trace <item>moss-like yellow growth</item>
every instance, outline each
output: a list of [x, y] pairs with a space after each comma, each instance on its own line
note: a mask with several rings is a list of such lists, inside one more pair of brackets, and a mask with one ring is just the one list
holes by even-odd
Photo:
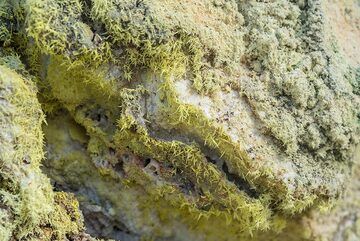
[[[1, 140], [0, 159], [3, 163], [0, 193], [3, 201], [9, 208], [0, 213], [5, 221], [0, 230], [5, 239], [58, 239], [80, 237], [83, 226], [76, 199], [65, 192], [72, 192], [80, 202], [88, 232], [99, 237], [120, 240], [255, 240], [285, 238], [279, 234], [283, 229], [300, 226], [295, 232], [306, 239], [302, 226], [291, 220], [293, 215], [300, 216], [310, 208], [329, 206], [342, 195], [354, 162], [355, 148], [359, 140], [359, 109], [358, 73], [349, 67], [334, 47], [324, 20], [321, 2], [317, 0], [301, 1], [276, 0], [268, 2], [227, 0], [197, 0], [187, 1], [165, 0], [20, 0], [8, 0], [0, 3], [0, 41], [3, 47], [0, 52], [0, 74]], [[47, 178], [38, 170], [43, 157], [41, 124], [45, 121], [41, 109], [47, 114], [47, 124], [43, 124], [46, 155], [43, 169], [53, 181], [54, 187], [63, 191], [54, 194]], [[40, 90], [37, 96], [41, 103], [37, 103], [34, 82]]]
[[0, 134], [1, 192], [0, 196], [1, 204], [0, 239], [5, 241], [15, 239], [21, 240], [28, 239], [48, 240], [55, 239], [62, 239], [68, 234], [76, 234], [82, 230], [81, 218], [76, 200], [70, 200], [67, 194], [53, 193], [49, 180], [40, 170], [40, 163], [44, 154], [42, 149], [43, 143], [43, 135], [41, 129], [44, 118], [39, 104], [36, 98], [36, 88], [30, 81], [25, 79], [14, 71], [0, 64], [0, 86], [1, 104], [0, 124], [1, 130]]

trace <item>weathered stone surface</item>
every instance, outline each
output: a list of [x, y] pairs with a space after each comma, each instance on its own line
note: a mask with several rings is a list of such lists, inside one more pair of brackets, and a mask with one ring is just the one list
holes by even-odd
[[0, 198], [1, 202], [0, 211], [0, 240], [46, 240], [55, 239], [64, 240], [67, 234], [77, 233], [83, 229], [82, 217], [78, 209], [78, 202], [72, 195], [61, 192], [54, 193], [49, 180], [40, 170], [40, 162], [43, 157], [43, 138], [41, 127], [44, 117], [35, 93], [35, 86], [29, 79], [25, 79], [14, 71], [4, 66], [0, 66], [0, 125], [1, 129], [0, 136], [0, 163], [1, 185]]
[[[50, 178], [55, 189], [75, 194], [80, 203], [88, 233], [96, 237], [120, 240], [290, 240], [311, 240], [323, 238], [330, 240], [349, 240], [360, 237], [356, 228], [359, 193], [343, 194], [346, 187], [356, 191], [357, 179], [350, 179], [353, 165], [357, 166], [356, 149], [359, 140], [359, 67], [356, 52], [349, 54], [349, 46], [340, 51], [337, 43], [344, 45], [344, 41], [333, 36], [340, 30], [331, 14], [332, 6], [351, 6], [346, 2], [296, 1], [276, 0], [272, 1], [202, 0], [185, 1], [165, 0], [58, 0], [2, 0], [0, 16], [1, 65], [5, 74], [9, 67], [38, 88], [38, 98], [47, 117], [43, 129], [46, 153], [43, 170]], [[79, 216], [67, 229], [55, 226], [48, 229], [65, 236], [69, 239], [92, 239], [83, 234]], [[37, 146], [32, 145], [23, 153], [37, 152], [38, 166], [42, 156], [41, 118], [37, 118], [36, 135], [31, 134]], [[359, 6], [348, 17], [350, 33], [358, 31]], [[24, 111], [41, 110], [34, 94], [32, 103], [23, 102]], [[328, 208], [338, 200], [342, 200], [340, 206], [326, 216], [315, 210]], [[322, 234], [321, 224], [333, 224], [333, 231]], [[5, 225], [3, 231], [18, 236], [16, 229]], [[41, 231], [40, 224], [29, 222], [35, 230], [29, 236]], [[23, 90], [15, 88], [20, 94], [13, 97], [15, 101], [22, 101]], [[40, 203], [56, 207], [51, 198]], [[36, 177], [45, 178], [37, 166]], [[19, 183], [25, 178], [11, 173]], [[68, 211], [68, 201], [59, 206]], [[0, 135], [7, 135], [7, 128], [2, 128]], [[43, 193], [53, 195], [50, 186]], [[20, 128], [27, 129], [27, 123], [19, 123]], [[10, 125], [17, 124], [15, 120], [5, 120]], [[348, 204], [355, 205], [353, 210], [346, 209]]]

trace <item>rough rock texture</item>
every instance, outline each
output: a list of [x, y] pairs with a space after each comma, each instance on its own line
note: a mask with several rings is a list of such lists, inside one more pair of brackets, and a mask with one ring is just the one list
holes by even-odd
[[0, 136], [1, 189], [0, 194], [1, 201], [0, 218], [0, 240], [49, 240], [54, 239], [63, 240], [83, 229], [82, 218], [78, 207], [78, 203], [74, 196], [63, 192], [53, 192], [49, 180], [40, 170], [40, 161], [43, 157], [42, 145], [43, 137], [41, 130], [41, 125], [44, 119], [39, 103], [36, 97], [34, 86], [31, 81], [22, 77], [14, 71], [4, 66], [0, 66], [0, 125], [1, 129]]
[[[5, 240], [92, 240], [90, 236], [83, 233], [82, 217], [73, 194], [79, 202], [87, 233], [96, 238], [123, 240], [354, 240], [360, 239], [359, 222], [359, 155], [356, 147], [359, 141], [360, 92], [359, 39], [360, 6], [358, 2], [322, 1], [315, 0], [299, 1], [277, 0], [265, 1], [214, 0], [0, 0], [0, 142], [0, 212], [0, 236]], [[51, 180], [53, 191], [48, 180], [39, 168], [42, 159], [42, 170]], [[41, 146], [45, 136], [45, 159]], [[319, 211], [336, 207], [324, 214]]]

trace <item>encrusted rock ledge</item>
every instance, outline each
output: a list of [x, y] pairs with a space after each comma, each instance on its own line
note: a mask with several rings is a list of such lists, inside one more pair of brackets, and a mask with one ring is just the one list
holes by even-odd
[[[358, 156], [360, 101], [360, 69], [354, 53], [348, 54], [349, 47], [340, 50], [336, 39], [337, 29], [331, 14], [331, 3], [344, 7], [349, 26], [360, 22], [360, 7], [353, 2], [303, 1], [276, 0], [272, 1], [206, 0], [179, 1], [169, 0], [1, 0], [0, 5], [0, 188], [0, 240], [80, 240], [111, 239], [127, 241], [148, 240], [321, 240], [355, 240], [360, 237], [359, 225]], [[331, 209], [340, 200], [340, 204], [325, 216], [317, 211]], [[320, 226], [329, 224], [327, 216], [334, 227], [325, 232]], [[360, 31], [352, 25], [351, 31]], [[345, 193], [346, 187], [354, 192]]]

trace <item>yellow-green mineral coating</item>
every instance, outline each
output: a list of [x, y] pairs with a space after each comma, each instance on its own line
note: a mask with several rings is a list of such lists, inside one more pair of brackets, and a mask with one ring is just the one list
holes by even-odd
[[39, 240], [64, 239], [66, 234], [75, 234], [81, 231], [83, 227], [81, 214], [78, 209], [78, 202], [67, 193], [54, 193], [49, 180], [40, 170], [40, 162], [43, 158], [43, 135], [40, 127], [44, 121], [44, 116], [41, 110], [40, 105], [36, 97], [36, 88], [30, 80], [25, 79], [14, 71], [0, 64], [0, 125], [1, 129], [0, 140], [0, 171], [1, 177], [0, 182], [1, 186], [0, 197], [1, 203], [0, 240]]
[[[80, 203], [88, 233], [98, 237], [129, 241], [146, 240], [284, 240], [295, 235], [301, 240], [310, 239], [300, 221], [292, 221], [292, 214], [299, 220], [310, 207], [328, 208], [342, 195], [350, 175], [359, 136], [359, 71], [349, 66], [336, 48], [324, 18], [322, 2], [318, 0], [298, 1], [279, 0], [267, 1], [210, 0], [0, 0], [0, 175], [0, 240], [91, 240], [84, 232], [77, 202], [68, 192], [74, 193]], [[45, 135], [45, 156], [43, 171], [50, 177], [55, 188], [65, 192], [54, 192], [47, 177], [40, 172], [40, 162], [44, 159], [43, 135]]]

